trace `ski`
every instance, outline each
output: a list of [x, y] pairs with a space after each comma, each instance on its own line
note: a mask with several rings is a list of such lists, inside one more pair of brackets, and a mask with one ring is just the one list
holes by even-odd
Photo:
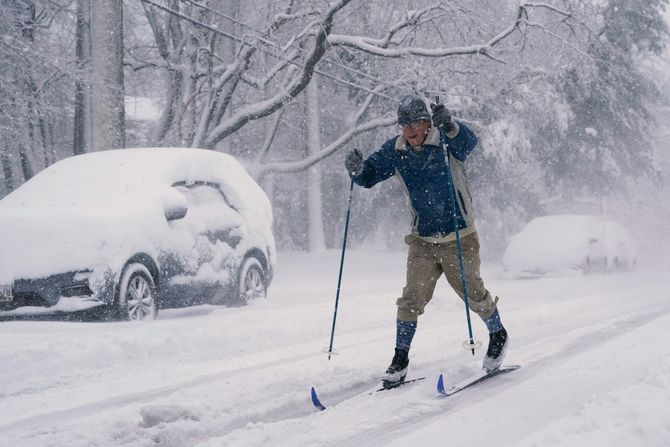
[[521, 365], [512, 365], [499, 368], [489, 372], [485, 370], [480, 371], [472, 376], [465, 379], [446, 389], [444, 385], [444, 379], [441, 373], [437, 382], [437, 390], [440, 395], [446, 396], [450, 396], [470, 387], [498, 375], [503, 374], [519, 369]]
[[318, 410], [322, 411], [326, 409], [326, 408], [320, 401], [317, 395], [314, 387], [312, 387], [311, 390], [311, 399], [313, 404]]
[[[368, 395], [371, 395], [375, 393], [386, 391], [398, 388], [408, 384], [418, 382], [426, 379], [426, 377], [419, 377], [417, 378], [413, 378], [408, 380], [404, 380], [396, 383], [389, 384], [385, 384], [381, 387], [365, 393]], [[316, 409], [323, 411], [327, 408], [320, 400], [318, 396], [314, 387], [311, 387], [311, 397], [312, 403]]]

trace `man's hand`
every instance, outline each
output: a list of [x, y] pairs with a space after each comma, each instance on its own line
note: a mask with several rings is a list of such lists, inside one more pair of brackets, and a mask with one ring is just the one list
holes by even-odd
[[450, 111], [442, 104], [431, 104], [432, 117], [433, 125], [437, 127], [443, 126], [446, 133], [451, 132], [454, 128], [454, 123], [452, 119]]
[[345, 159], [345, 166], [348, 172], [353, 175], [357, 175], [361, 173], [363, 166], [363, 157], [361, 152], [357, 149], [354, 149], [348, 153]]

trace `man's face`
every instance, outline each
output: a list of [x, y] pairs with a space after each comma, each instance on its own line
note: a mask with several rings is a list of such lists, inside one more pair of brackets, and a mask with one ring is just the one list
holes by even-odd
[[408, 141], [411, 146], [421, 146], [425, 139], [430, 127], [430, 121], [423, 120], [400, 126], [404, 138]]

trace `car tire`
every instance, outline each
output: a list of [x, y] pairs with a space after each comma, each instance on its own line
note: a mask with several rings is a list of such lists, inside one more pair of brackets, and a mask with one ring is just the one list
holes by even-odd
[[116, 299], [116, 311], [118, 319], [123, 320], [139, 321], [144, 320], [152, 320], [156, 318], [158, 310], [156, 289], [155, 282], [148, 268], [144, 265], [140, 263], [131, 263], [125, 267], [119, 281], [118, 292]]
[[265, 277], [266, 277], [264, 269], [260, 262], [257, 258], [250, 256], [245, 258], [239, 270], [238, 278], [236, 303], [239, 305], [245, 305], [255, 299], [266, 297], [267, 291]]

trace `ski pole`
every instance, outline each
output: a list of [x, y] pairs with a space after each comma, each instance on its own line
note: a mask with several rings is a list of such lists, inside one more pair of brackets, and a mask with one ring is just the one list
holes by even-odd
[[350, 215], [353, 187], [355, 185], [352, 177], [349, 192], [348, 203], [345, 221], [345, 226], [339, 271], [335, 303], [330, 340], [328, 352], [328, 360], [330, 360], [333, 350], [333, 345], [336, 321], [338, 308], [341, 283], [344, 262]]
[[[463, 255], [457, 216], [455, 187], [451, 173], [451, 165], [449, 161], [449, 154], [444, 125], [440, 125], [440, 139], [447, 164], [447, 175], [448, 189], [450, 190], [452, 215], [456, 238], [457, 246], [457, 252], [459, 260], [459, 264], [461, 284], [463, 292], [465, 305], [469, 339], [469, 346], [474, 356], [476, 343], [473, 337], [467, 288], [467, 282], [465, 277]], [[440, 104], [439, 96], [436, 96], [436, 103]]]

